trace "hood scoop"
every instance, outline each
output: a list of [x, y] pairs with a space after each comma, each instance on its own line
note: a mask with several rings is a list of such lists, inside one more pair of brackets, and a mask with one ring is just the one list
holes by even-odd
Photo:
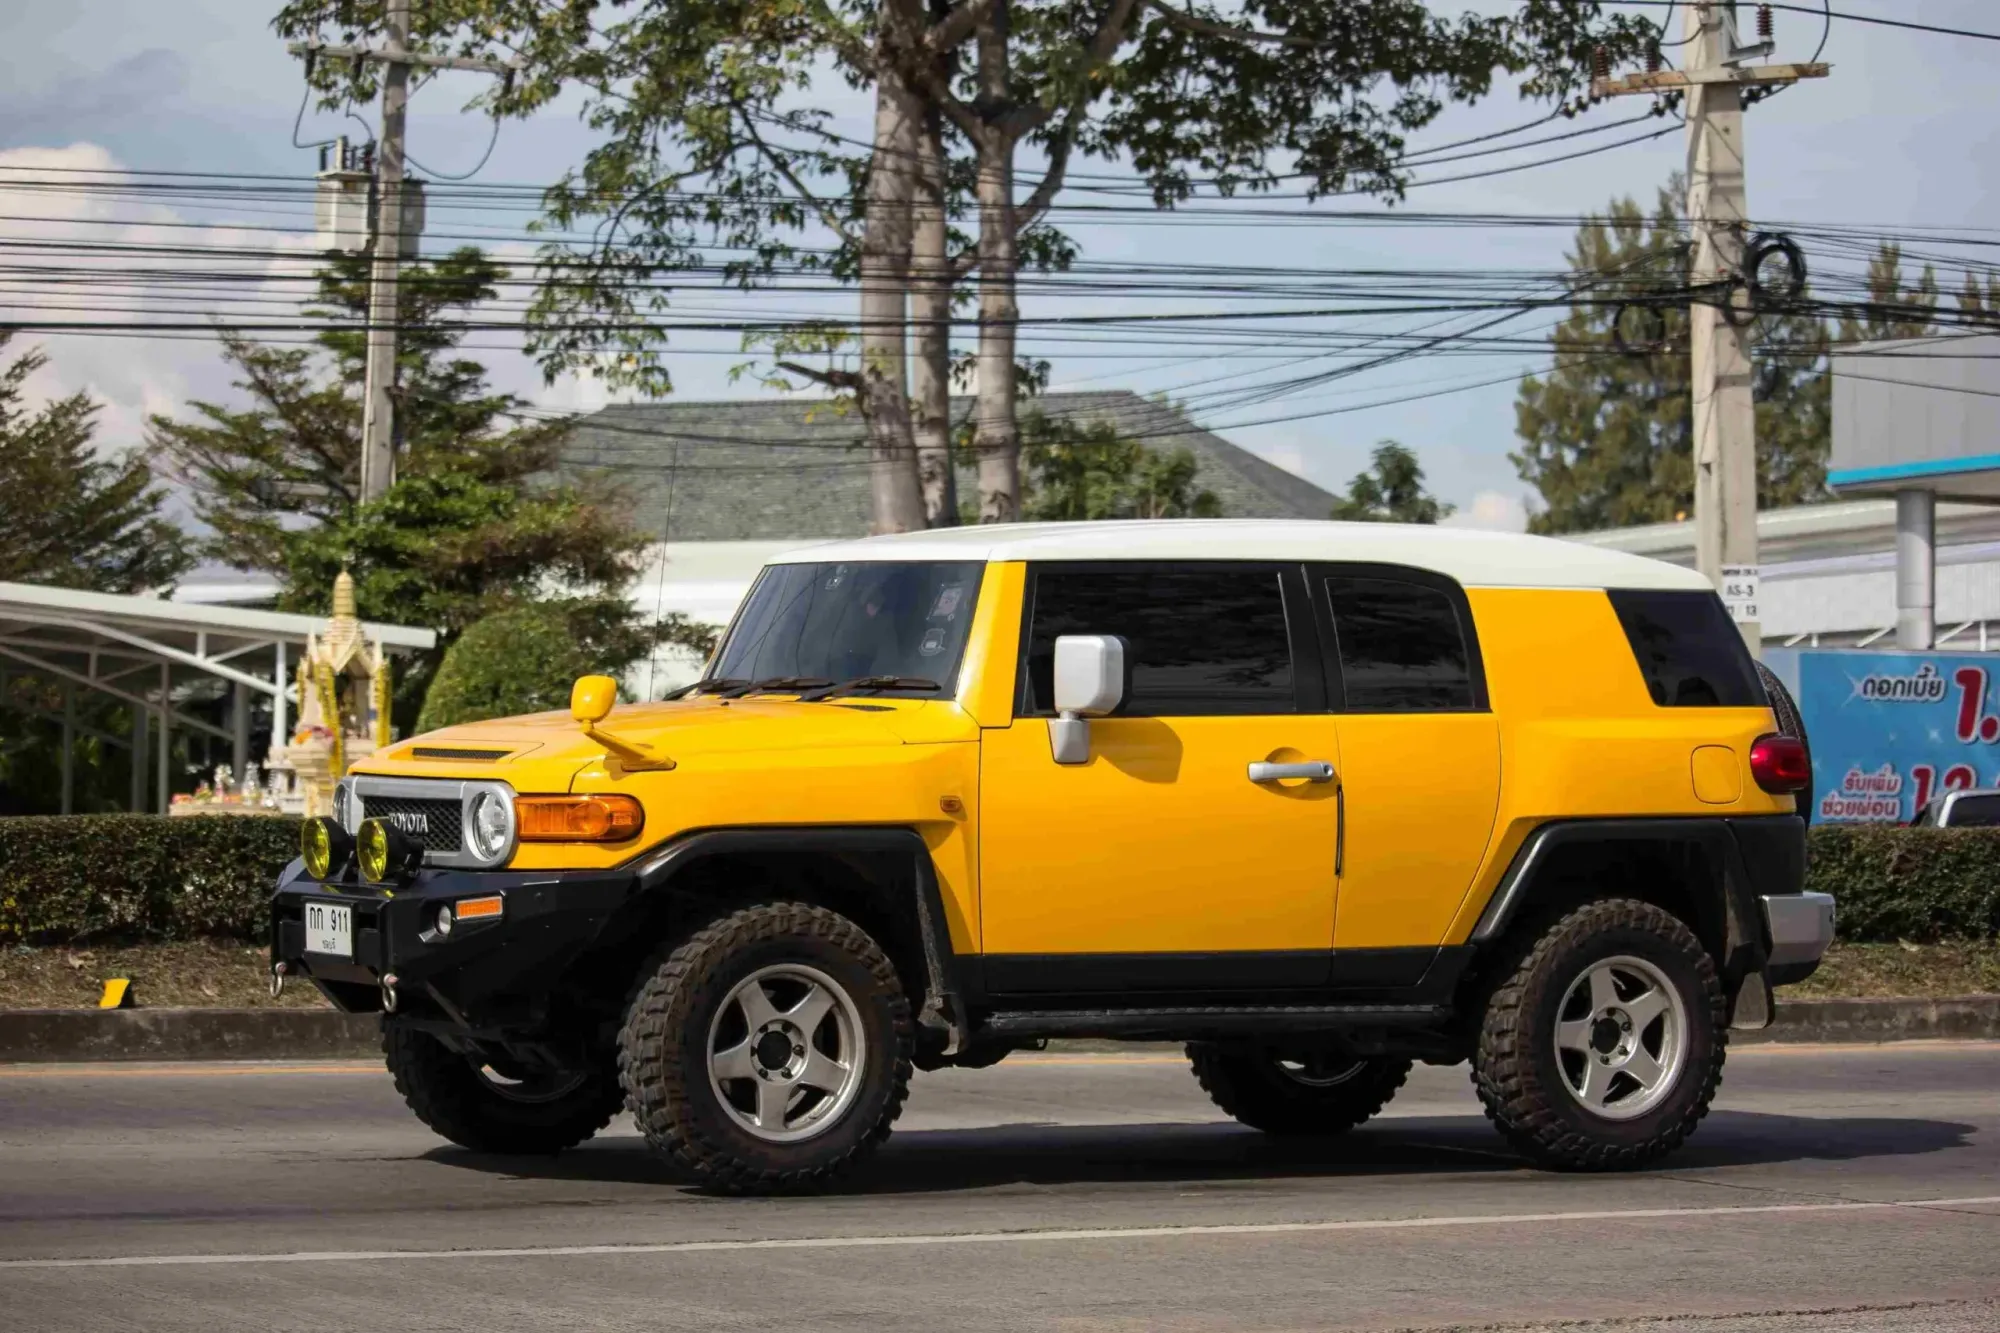
[[457, 762], [490, 763], [506, 758], [514, 752], [509, 749], [492, 749], [440, 746], [416, 746], [407, 752], [410, 759]]

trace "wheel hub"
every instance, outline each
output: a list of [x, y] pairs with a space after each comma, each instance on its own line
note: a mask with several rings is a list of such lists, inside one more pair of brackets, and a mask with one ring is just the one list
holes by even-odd
[[1633, 1024], [1631, 1018], [1621, 1009], [1614, 1007], [1600, 1012], [1593, 1019], [1591, 1031], [1591, 1049], [1605, 1063], [1620, 1063], [1631, 1054], [1633, 1047]]
[[1585, 967], [1568, 988], [1557, 1008], [1554, 1047], [1559, 1072], [1570, 1093], [1588, 1112], [1607, 1119], [1626, 1120], [1645, 1114], [1672, 1094], [1690, 1053], [1690, 1024], [1685, 1004], [1666, 973], [1657, 964], [1635, 955], [1607, 958]]
[[764, 1025], [756, 1035], [751, 1046], [758, 1076], [764, 1080], [795, 1081], [803, 1067], [806, 1050], [803, 1034], [792, 1024], [780, 1020]]

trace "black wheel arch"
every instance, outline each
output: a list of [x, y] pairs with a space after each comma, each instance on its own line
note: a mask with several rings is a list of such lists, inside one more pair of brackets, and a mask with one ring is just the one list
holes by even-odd
[[631, 891], [571, 971], [569, 984], [603, 991], [605, 1000], [621, 1005], [630, 982], [661, 945], [755, 899], [775, 897], [811, 902], [842, 913], [876, 938], [895, 965], [918, 1016], [920, 1048], [948, 1050], [962, 1043], [966, 1031], [960, 974], [935, 863], [920, 832], [907, 826], [738, 826], [685, 832], [633, 862]]
[[1530, 929], [1592, 899], [1614, 896], [1649, 901], [1685, 921], [1712, 956], [1730, 1001], [1732, 1022], [1761, 1027], [1768, 1019], [1770, 1003], [1765, 977], [1769, 947], [1758, 896], [1801, 891], [1804, 877], [1804, 823], [1797, 815], [1739, 818], [1587, 819], [1544, 823], [1524, 841], [1476, 924], [1468, 942], [1487, 954], [1522, 929]]

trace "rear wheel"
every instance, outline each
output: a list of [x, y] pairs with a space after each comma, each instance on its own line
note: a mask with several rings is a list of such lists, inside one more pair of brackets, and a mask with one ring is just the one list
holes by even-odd
[[413, 1112], [436, 1133], [460, 1146], [483, 1152], [528, 1155], [551, 1154], [586, 1141], [610, 1122], [624, 1102], [614, 1070], [538, 1070], [499, 1069], [482, 1057], [457, 1053], [436, 1037], [392, 1021], [384, 1027], [384, 1056], [397, 1088]]
[[1217, 1106], [1245, 1125], [1276, 1135], [1336, 1135], [1356, 1127], [1379, 1112], [1403, 1084], [1412, 1066], [1410, 1060], [1357, 1057], [1324, 1051], [1295, 1053], [1267, 1048], [1191, 1042], [1186, 1049], [1198, 1081]]
[[865, 1158], [886, 1138], [907, 1094], [915, 1036], [908, 1005], [892, 963], [865, 930], [836, 912], [800, 902], [747, 907], [707, 926], [668, 953], [648, 976], [630, 1005], [621, 1038], [620, 1069], [631, 1104], [648, 1142], [713, 1188], [734, 1192], [790, 1192], [824, 1187]]
[[1564, 1170], [1600, 1170], [1638, 1167], [1676, 1149], [1708, 1110], [1721, 1079], [1726, 1045], [1726, 1004], [1711, 958], [1684, 922], [1655, 905], [1634, 900], [1609, 900], [1584, 905], [1556, 921], [1521, 953], [1493, 991], [1485, 1009], [1474, 1059], [1474, 1081], [1488, 1115], [1517, 1149], [1542, 1165]]

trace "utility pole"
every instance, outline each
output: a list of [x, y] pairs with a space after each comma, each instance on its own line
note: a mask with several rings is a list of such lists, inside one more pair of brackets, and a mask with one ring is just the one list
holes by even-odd
[[397, 347], [399, 317], [399, 264], [403, 257], [405, 220], [405, 130], [411, 68], [471, 70], [499, 75], [510, 81], [517, 67], [497, 61], [425, 55], [410, 50], [411, 0], [386, 0], [384, 46], [376, 48], [325, 45], [316, 41], [288, 46], [290, 53], [306, 58], [308, 79], [315, 59], [325, 57], [377, 62], [384, 66], [381, 138], [375, 156], [375, 209], [372, 239], [360, 489], [363, 503], [380, 497], [393, 482], [395, 470]]
[[1740, 41], [1735, 0], [1697, 0], [1685, 6], [1685, 68], [1611, 78], [1605, 70], [1592, 82], [1592, 97], [1683, 91], [1687, 129], [1687, 214], [1692, 235], [1690, 338], [1697, 569], [1715, 583], [1753, 654], [1761, 649], [1756, 487], [1757, 471], [1750, 334], [1754, 316], [1743, 269], [1748, 211], [1742, 90], [1786, 84], [1830, 73], [1825, 64], [1747, 66], [1744, 61], [1771, 54], [1769, 9], [1760, 10], [1759, 26], [1766, 39], [1749, 46]]

